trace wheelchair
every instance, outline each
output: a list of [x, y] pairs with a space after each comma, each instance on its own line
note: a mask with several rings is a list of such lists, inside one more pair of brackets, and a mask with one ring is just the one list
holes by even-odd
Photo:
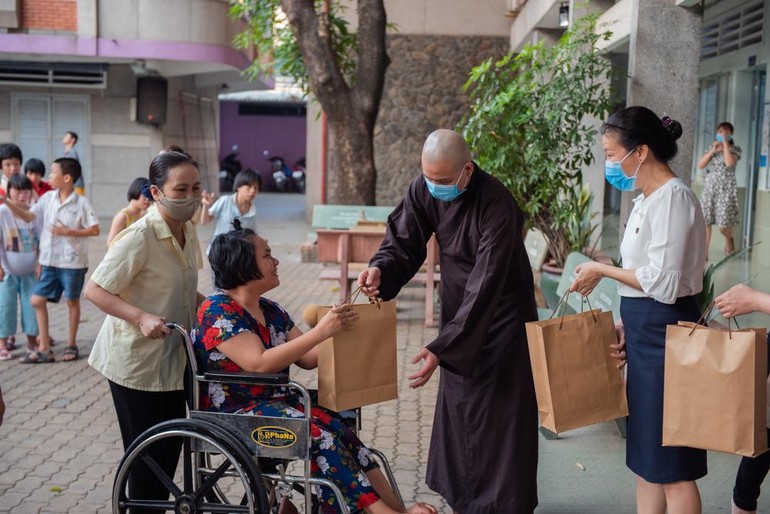
[[[120, 461], [113, 484], [112, 499], [113, 513], [156, 511], [180, 514], [221, 513], [275, 514], [284, 498], [291, 499], [296, 492], [304, 499], [304, 514], [312, 514], [319, 511], [313, 492], [315, 488], [325, 488], [335, 495], [341, 514], [351, 514], [341, 492], [334, 483], [326, 479], [311, 476], [311, 442], [310, 433], [311, 411], [311, 391], [283, 374], [232, 373], [199, 373], [191, 339], [186, 330], [178, 324], [168, 323], [168, 327], [181, 333], [189, 368], [186, 387], [190, 417], [163, 422], [147, 430], [132, 443]], [[232, 383], [288, 388], [301, 394], [305, 418], [282, 418], [202, 411], [199, 407], [200, 383]], [[152, 472], [168, 492], [166, 499], [159, 500], [132, 498], [128, 488], [128, 478], [134, 472]], [[154, 445], [181, 444], [181, 467], [173, 477], [168, 476], [150, 454]], [[398, 501], [404, 505], [390, 465], [382, 452], [369, 448], [381, 467]], [[360, 409], [340, 413], [356, 433], [360, 425]], [[302, 474], [288, 472], [290, 466], [303, 469]]]

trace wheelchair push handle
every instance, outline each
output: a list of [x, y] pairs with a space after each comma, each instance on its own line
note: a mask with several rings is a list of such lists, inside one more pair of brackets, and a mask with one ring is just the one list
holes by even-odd
[[173, 331], [173, 330], [177, 330], [189, 338], [189, 336], [185, 328], [180, 325], [180, 324], [173, 322], [167, 322], [166, 321], [165, 326]]

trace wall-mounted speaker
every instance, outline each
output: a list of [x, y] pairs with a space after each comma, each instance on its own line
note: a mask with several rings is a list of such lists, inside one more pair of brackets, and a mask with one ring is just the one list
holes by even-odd
[[164, 77], [137, 77], [136, 110], [136, 119], [138, 122], [158, 125], [165, 123], [166, 119], [168, 82]]

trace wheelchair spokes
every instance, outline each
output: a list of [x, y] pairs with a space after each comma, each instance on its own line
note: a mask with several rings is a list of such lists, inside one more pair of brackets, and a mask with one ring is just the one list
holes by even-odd
[[[260, 472], [252, 456], [247, 453], [239, 443], [226, 434], [217, 433], [216, 427], [196, 420], [173, 420], [156, 426], [144, 433], [130, 446], [119, 467], [113, 491], [113, 512], [125, 513], [172, 512], [179, 514], [229, 513], [268, 514], [267, 499]], [[150, 454], [156, 445], [177, 444], [182, 439], [182, 476], [170, 477]], [[133, 497], [128, 484], [132, 472], [147, 472], [148, 469], [163, 487], [165, 498], [153, 498]]]

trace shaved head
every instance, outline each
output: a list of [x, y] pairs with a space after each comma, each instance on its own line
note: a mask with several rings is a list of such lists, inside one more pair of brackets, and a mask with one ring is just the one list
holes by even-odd
[[427, 138], [423, 147], [422, 157], [423, 167], [427, 165], [437, 165], [443, 161], [454, 169], [459, 171], [464, 164], [472, 160], [470, 150], [465, 140], [457, 132], [447, 129], [440, 129], [431, 133]]

